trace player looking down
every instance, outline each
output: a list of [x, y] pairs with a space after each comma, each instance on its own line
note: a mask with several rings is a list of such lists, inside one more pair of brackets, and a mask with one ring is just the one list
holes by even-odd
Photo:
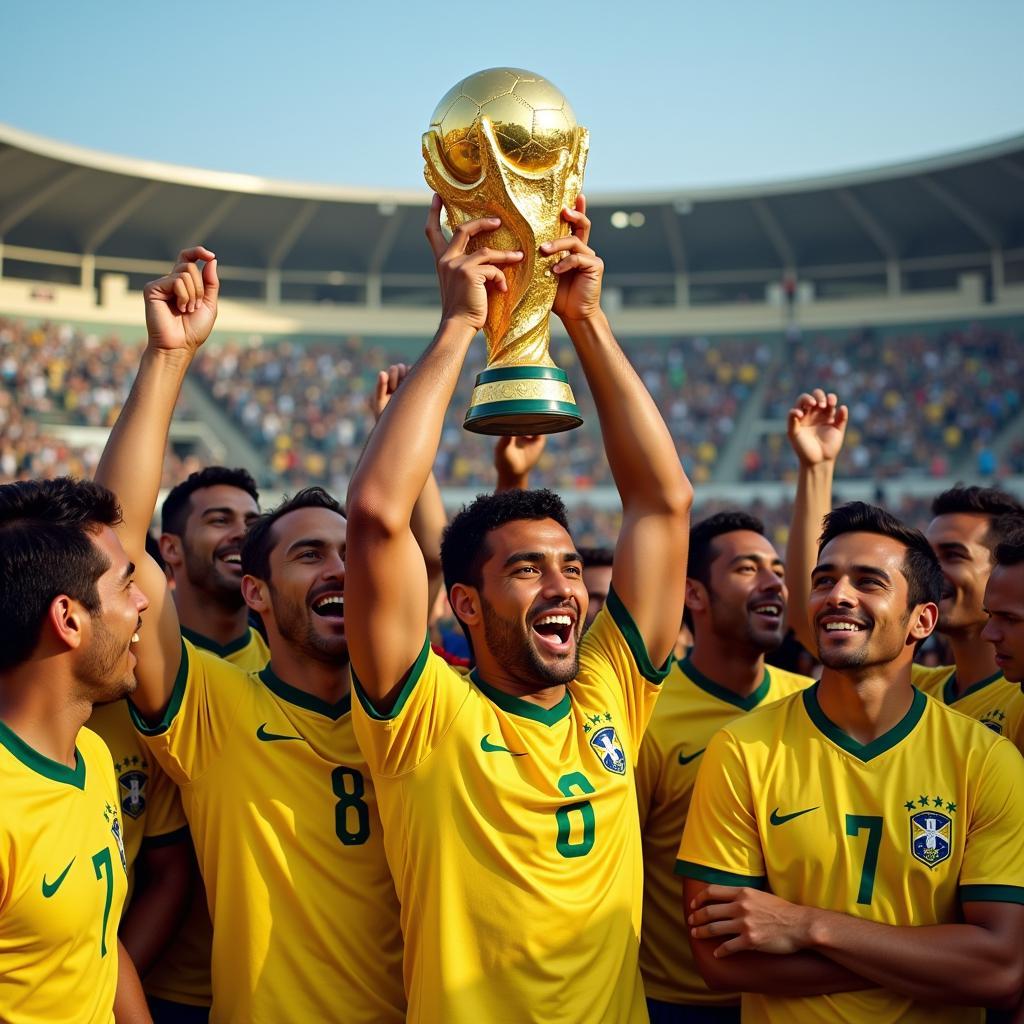
[[358, 702], [355, 727], [378, 788], [388, 856], [401, 898], [410, 1021], [620, 1022], [647, 1020], [637, 962], [641, 897], [641, 861], [633, 776], [637, 751], [677, 634], [682, 610], [691, 489], [657, 408], [616, 343], [600, 307], [601, 262], [587, 244], [590, 228], [583, 201], [563, 213], [575, 234], [541, 247], [541, 256], [559, 255], [556, 305], [595, 397], [609, 463], [624, 507], [608, 606], [581, 641], [588, 602], [580, 563], [559, 498], [546, 491], [512, 491], [479, 498], [450, 523], [441, 556], [450, 603], [472, 645], [476, 668], [468, 677], [455, 672], [426, 645], [428, 598], [423, 560], [410, 528], [411, 511], [435, 458], [444, 418], [471, 342], [485, 321], [489, 290], [505, 290], [502, 268], [520, 261], [523, 253], [487, 249], [466, 253], [469, 239], [499, 226], [495, 218], [462, 224], [446, 244], [435, 197], [427, 227], [441, 285], [442, 319], [438, 332], [383, 415], [353, 476], [349, 489], [348, 632]]
[[824, 669], [820, 683], [729, 724], [711, 740], [701, 765], [679, 854], [694, 958], [711, 988], [742, 991], [743, 1020], [780, 1022], [859, 1021], [949, 1024], [984, 1020], [980, 1005], [1013, 1007], [1024, 985], [1024, 832], [1024, 761], [1011, 743], [916, 689], [910, 681], [914, 649], [935, 627], [942, 584], [940, 567], [925, 537], [876, 507], [854, 502], [827, 515], [811, 586], [809, 613]]

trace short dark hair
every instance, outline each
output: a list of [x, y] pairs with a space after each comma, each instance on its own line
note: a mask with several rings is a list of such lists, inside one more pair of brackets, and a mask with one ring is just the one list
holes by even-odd
[[988, 516], [993, 520], [984, 538], [984, 542], [991, 550], [1000, 541], [995, 527], [997, 518], [1005, 515], [1024, 513], [1024, 505], [1014, 496], [999, 488], [957, 484], [957, 485], [938, 494], [932, 501], [931, 510], [933, 518], [942, 515], [968, 513]]
[[595, 567], [609, 567], [613, 566], [614, 558], [614, 548], [600, 546], [598, 547], [582, 547], [578, 548], [578, 552], [583, 560], [584, 569]]
[[344, 507], [321, 486], [312, 486], [299, 491], [293, 496], [285, 499], [275, 508], [263, 513], [251, 522], [243, 539], [240, 555], [242, 573], [268, 582], [271, 576], [270, 555], [276, 543], [271, 535], [274, 524], [286, 514], [303, 508], [325, 508], [345, 518]]
[[441, 558], [445, 587], [448, 593], [457, 582], [480, 587], [482, 580], [481, 569], [489, 556], [486, 538], [489, 533], [511, 521], [552, 519], [570, 533], [566, 508], [560, 497], [548, 489], [512, 490], [491, 494], [480, 495], [454, 517], [444, 531], [441, 547]]
[[188, 517], [191, 511], [191, 497], [194, 492], [201, 489], [219, 485], [231, 486], [247, 492], [258, 504], [259, 494], [257, 485], [251, 474], [243, 468], [232, 468], [221, 466], [208, 466], [199, 471], [191, 473], [186, 480], [178, 484], [170, 490], [161, 507], [161, 527], [163, 532], [179, 536], [183, 535]]
[[6, 671], [22, 663], [36, 647], [48, 609], [53, 600], [62, 593], [82, 604], [91, 615], [102, 608], [96, 581], [110, 568], [109, 560], [90, 539], [102, 526], [115, 526], [121, 522], [121, 511], [114, 493], [95, 483], [63, 477], [51, 480], [32, 480], [0, 485], [0, 629], [0, 671]]
[[938, 603], [941, 597], [943, 582], [942, 572], [937, 558], [923, 533], [906, 525], [886, 510], [857, 500], [838, 507], [824, 517], [823, 531], [819, 539], [818, 555], [827, 544], [840, 535], [857, 532], [874, 533], [892, 538], [905, 546], [906, 554], [901, 568], [908, 585], [908, 606], [912, 607], [926, 603]]
[[[695, 579], [706, 587], [710, 586], [710, 568], [714, 558], [712, 543], [714, 539], [725, 534], [742, 530], [751, 531], [765, 537], [765, 528], [761, 519], [741, 510], [726, 510], [708, 516], [690, 528], [686, 576]], [[684, 607], [683, 622], [692, 631], [694, 627], [692, 615], [688, 608]]]
[[996, 565], [1003, 566], [1013, 566], [1024, 563], [1024, 514], [1011, 514], [1000, 517], [995, 526], [1000, 539], [995, 548], [993, 554]]

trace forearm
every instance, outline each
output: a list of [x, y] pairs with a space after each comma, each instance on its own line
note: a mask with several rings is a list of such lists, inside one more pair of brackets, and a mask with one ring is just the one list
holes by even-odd
[[[718, 959], [712, 957], [709, 950], [706, 955], [697, 959], [700, 972], [710, 987], [716, 991], [748, 992], [795, 997], [815, 996], [874, 988], [874, 984], [853, 971], [823, 956], [809, 952], [776, 955], [756, 952], [740, 953]], [[708, 946], [714, 947], [714, 942], [707, 942]]]
[[966, 923], [913, 927], [890, 926], [829, 911], [815, 911], [810, 930], [810, 949], [849, 969], [853, 969], [876, 984], [914, 999], [968, 1005], [1013, 1006], [1020, 997], [1019, 980], [1019, 948], [1008, 949], [995, 933], [985, 928]]
[[601, 315], [584, 320], [567, 322], [566, 326], [577, 352], [597, 407], [607, 459], [626, 514], [633, 510], [676, 510], [690, 504], [692, 490], [680, 463], [671, 435], [655, 403], [618, 344], [605, 316]]
[[798, 479], [786, 556], [786, 580], [789, 592], [789, 624], [799, 641], [812, 653], [816, 653], [817, 646], [809, 620], [808, 603], [810, 592], [810, 577], [817, 560], [818, 539], [821, 533], [823, 518], [831, 511], [834, 462], [827, 461], [812, 465], [801, 464]]
[[124, 522], [120, 532], [130, 554], [135, 555], [143, 548], [159, 491], [164, 456], [172, 416], [191, 357], [182, 351], [166, 352], [147, 349], [128, 398], [111, 432], [94, 478], [116, 494], [122, 507]]
[[123, 916], [119, 931], [119, 939], [129, 954], [140, 977], [144, 977], [176, 933], [190, 905], [193, 881], [190, 844], [183, 842], [153, 851], [153, 863], [146, 865], [144, 852], [137, 865], [137, 883], [133, 897]]
[[395, 522], [409, 524], [416, 504], [427, 483], [438, 448], [445, 413], [451, 401], [474, 331], [469, 326], [457, 321], [444, 321], [430, 345], [411, 370], [400, 388], [391, 399], [371, 435], [350, 483], [348, 495], [349, 514], [367, 513], [372, 517], [393, 516]]
[[152, 1019], [149, 1012], [140, 980], [131, 958], [123, 944], [118, 941], [118, 974], [114, 1005], [114, 1016], [115, 1024], [152, 1024]]

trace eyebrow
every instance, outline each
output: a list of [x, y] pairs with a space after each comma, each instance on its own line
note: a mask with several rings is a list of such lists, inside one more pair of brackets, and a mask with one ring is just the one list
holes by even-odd
[[[511, 554], [504, 562], [504, 567], [507, 567], [518, 562], [541, 562], [547, 560], [547, 554], [537, 551], [522, 551]], [[564, 553], [561, 557], [562, 563], [582, 563], [582, 556], [576, 551]]]
[[768, 562], [771, 566], [783, 564], [783, 560], [777, 555], [768, 560], [765, 555], [757, 553], [747, 553], [745, 554], [739, 554], [735, 556], [730, 560], [729, 565], [733, 565], [742, 561]]
[[[891, 582], [891, 577], [885, 570], [877, 566], [865, 564], [855, 564], [849, 568], [853, 572], [878, 576], [887, 582]], [[830, 562], [816, 566], [812, 571], [812, 578], [817, 575], [823, 573], [836, 571], [836, 566]]]
[[286, 554], [290, 554], [300, 548], [312, 548], [321, 549], [327, 546], [327, 542], [322, 539], [316, 538], [303, 538], [292, 543], [286, 550]]
[[964, 543], [956, 541], [945, 541], [937, 543], [939, 550], [966, 554], [969, 553], [969, 549]]

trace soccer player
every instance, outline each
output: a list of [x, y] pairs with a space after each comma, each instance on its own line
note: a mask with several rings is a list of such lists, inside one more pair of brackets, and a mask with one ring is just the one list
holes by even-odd
[[241, 553], [243, 594], [266, 625], [271, 658], [263, 671], [248, 673], [181, 638], [176, 610], [155, 564], [142, 556], [145, 530], [155, 504], [167, 431], [184, 374], [215, 320], [218, 289], [215, 259], [211, 251], [198, 247], [183, 251], [172, 273], [145, 287], [148, 342], [132, 392], [112, 432], [97, 472], [120, 496], [125, 513], [120, 535], [153, 585], [155, 625], [139, 646], [135, 720], [164, 769], [180, 786], [213, 921], [212, 1022], [303, 1021], [387, 1024], [404, 1020], [398, 904], [385, 858], [373, 787], [352, 732], [344, 608], [345, 521], [339, 506], [319, 487], [302, 492], [250, 525]]
[[[950, 640], [955, 664], [930, 669], [922, 665], [913, 666], [914, 685], [1009, 738], [1024, 752], [1024, 694], [1004, 679], [989, 644], [980, 637], [987, 619], [983, 606], [984, 589], [992, 566], [992, 550], [999, 540], [997, 521], [1004, 514], [1020, 512], [1023, 507], [1010, 495], [993, 488], [957, 486], [938, 495], [932, 503], [933, 519], [925, 532], [939, 560], [944, 579], [938, 630]], [[799, 640], [814, 653], [815, 636], [800, 609], [806, 607], [807, 588], [814, 559], [814, 535], [831, 505], [831, 487], [835, 462], [843, 443], [848, 415], [845, 406], [839, 406], [835, 396], [818, 390], [801, 396], [789, 415], [789, 436], [801, 464], [787, 560], [792, 598], [791, 624]]]
[[679, 884], [674, 867], [700, 760], [713, 735], [731, 720], [812, 684], [811, 678], [765, 666], [765, 654], [778, 648], [784, 639], [787, 594], [783, 565], [760, 520], [740, 510], [715, 514], [691, 528], [689, 541], [685, 616], [696, 640], [685, 660], [673, 663], [640, 750], [636, 776], [644, 861], [644, 907], [640, 961], [652, 1024], [739, 1021], [739, 993], [709, 990], [694, 964], [680, 914]]
[[1024, 515], [1014, 515], [1000, 521], [1000, 533], [1003, 538], [994, 551], [995, 564], [986, 587], [984, 603], [989, 619], [982, 633], [982, 638], [993, 645], [996, 661], [1007, 680], [1024, 686]]
[[605, 606], [611, 585], [614, 554], [613, 549], [602, 547], [580, 549], [580, 553], [583, 560], [583, 577], [588, 596], [588, 609], [584, 628], [589, 629], [597, 615]]
[[116, 1008], [119, 1021], [149, 1021], [137, 974], [116, 933], [128, 887], [118, 789], [111, 756], [101, 739], [85, 726], [95, 705], [121, 699], [134, 688], [135, 645], [148, 602], [135, 580], [135, 570], [114, 532], [120, 513], [115, 496], [95, 484], [64, 479], [0, 485], [0, 751], [0, 791], [4, 796], [0, 827], [0, 1019], [21, 1024], [110, 1024]]
[[1024, 832], [1024, 760], [1010, 742], [914, 688], [910, 678], [914, 648], [935, 629], [943, 575], [926, 538], [877, 507], [852, 502], [826, 516], [809, 606], [824, 669], [820, 683], [729, 724], [712, 739], [703, 757], [679, 854], [695, 961], [710, 987], [742, 991], [743, 1019], [772, 1022], [855, 1021], [960, 1024], [984, 1019], [978, 1005], [1014, 1006], [1024, 985]]
[[[590, 228], [583, 203], [563, 213], [574, 234], [529, 253], [467, 248], [469, 240], [499, 226], [495, 218], [463, 224], [446, 246], [435, 196], [426, 230], [437, 260], [443, 308], [440, 329], [381, 418], [350, 484], [347, 613], [356, 694], [355, 726], [378, 790], [387, 852], [401, 900], [410, 1020], [452, 1023], [504, 1020], [550, 1024], [641, 1022], [647, 1017], [637, 962], [642, 882], [634, 761], [678, 631], [683, 602], [688, 514], [692, 493], [658, 410], [612, 336], [599, 304], [603, 265], [587, 244]], [[441, 550], [450, 604], [469, 638], [477, 667], [466, 677], [449, 668], [426, 644], [428, 605], [423, 559], [410, 529], [410, 513], [434, 460], [444, 417], [471, 342], [486, 317], [490, 292], [506, 289], [505, 270], [552, 255], [559, 284], [554, 307], [568, 331], [596, 400], [609, 463], [624, 506], [608, 606], [581, 641], [588, 597], [561, 501], [548, 491], [512, 491], [480, 497], [451, 521]]]

